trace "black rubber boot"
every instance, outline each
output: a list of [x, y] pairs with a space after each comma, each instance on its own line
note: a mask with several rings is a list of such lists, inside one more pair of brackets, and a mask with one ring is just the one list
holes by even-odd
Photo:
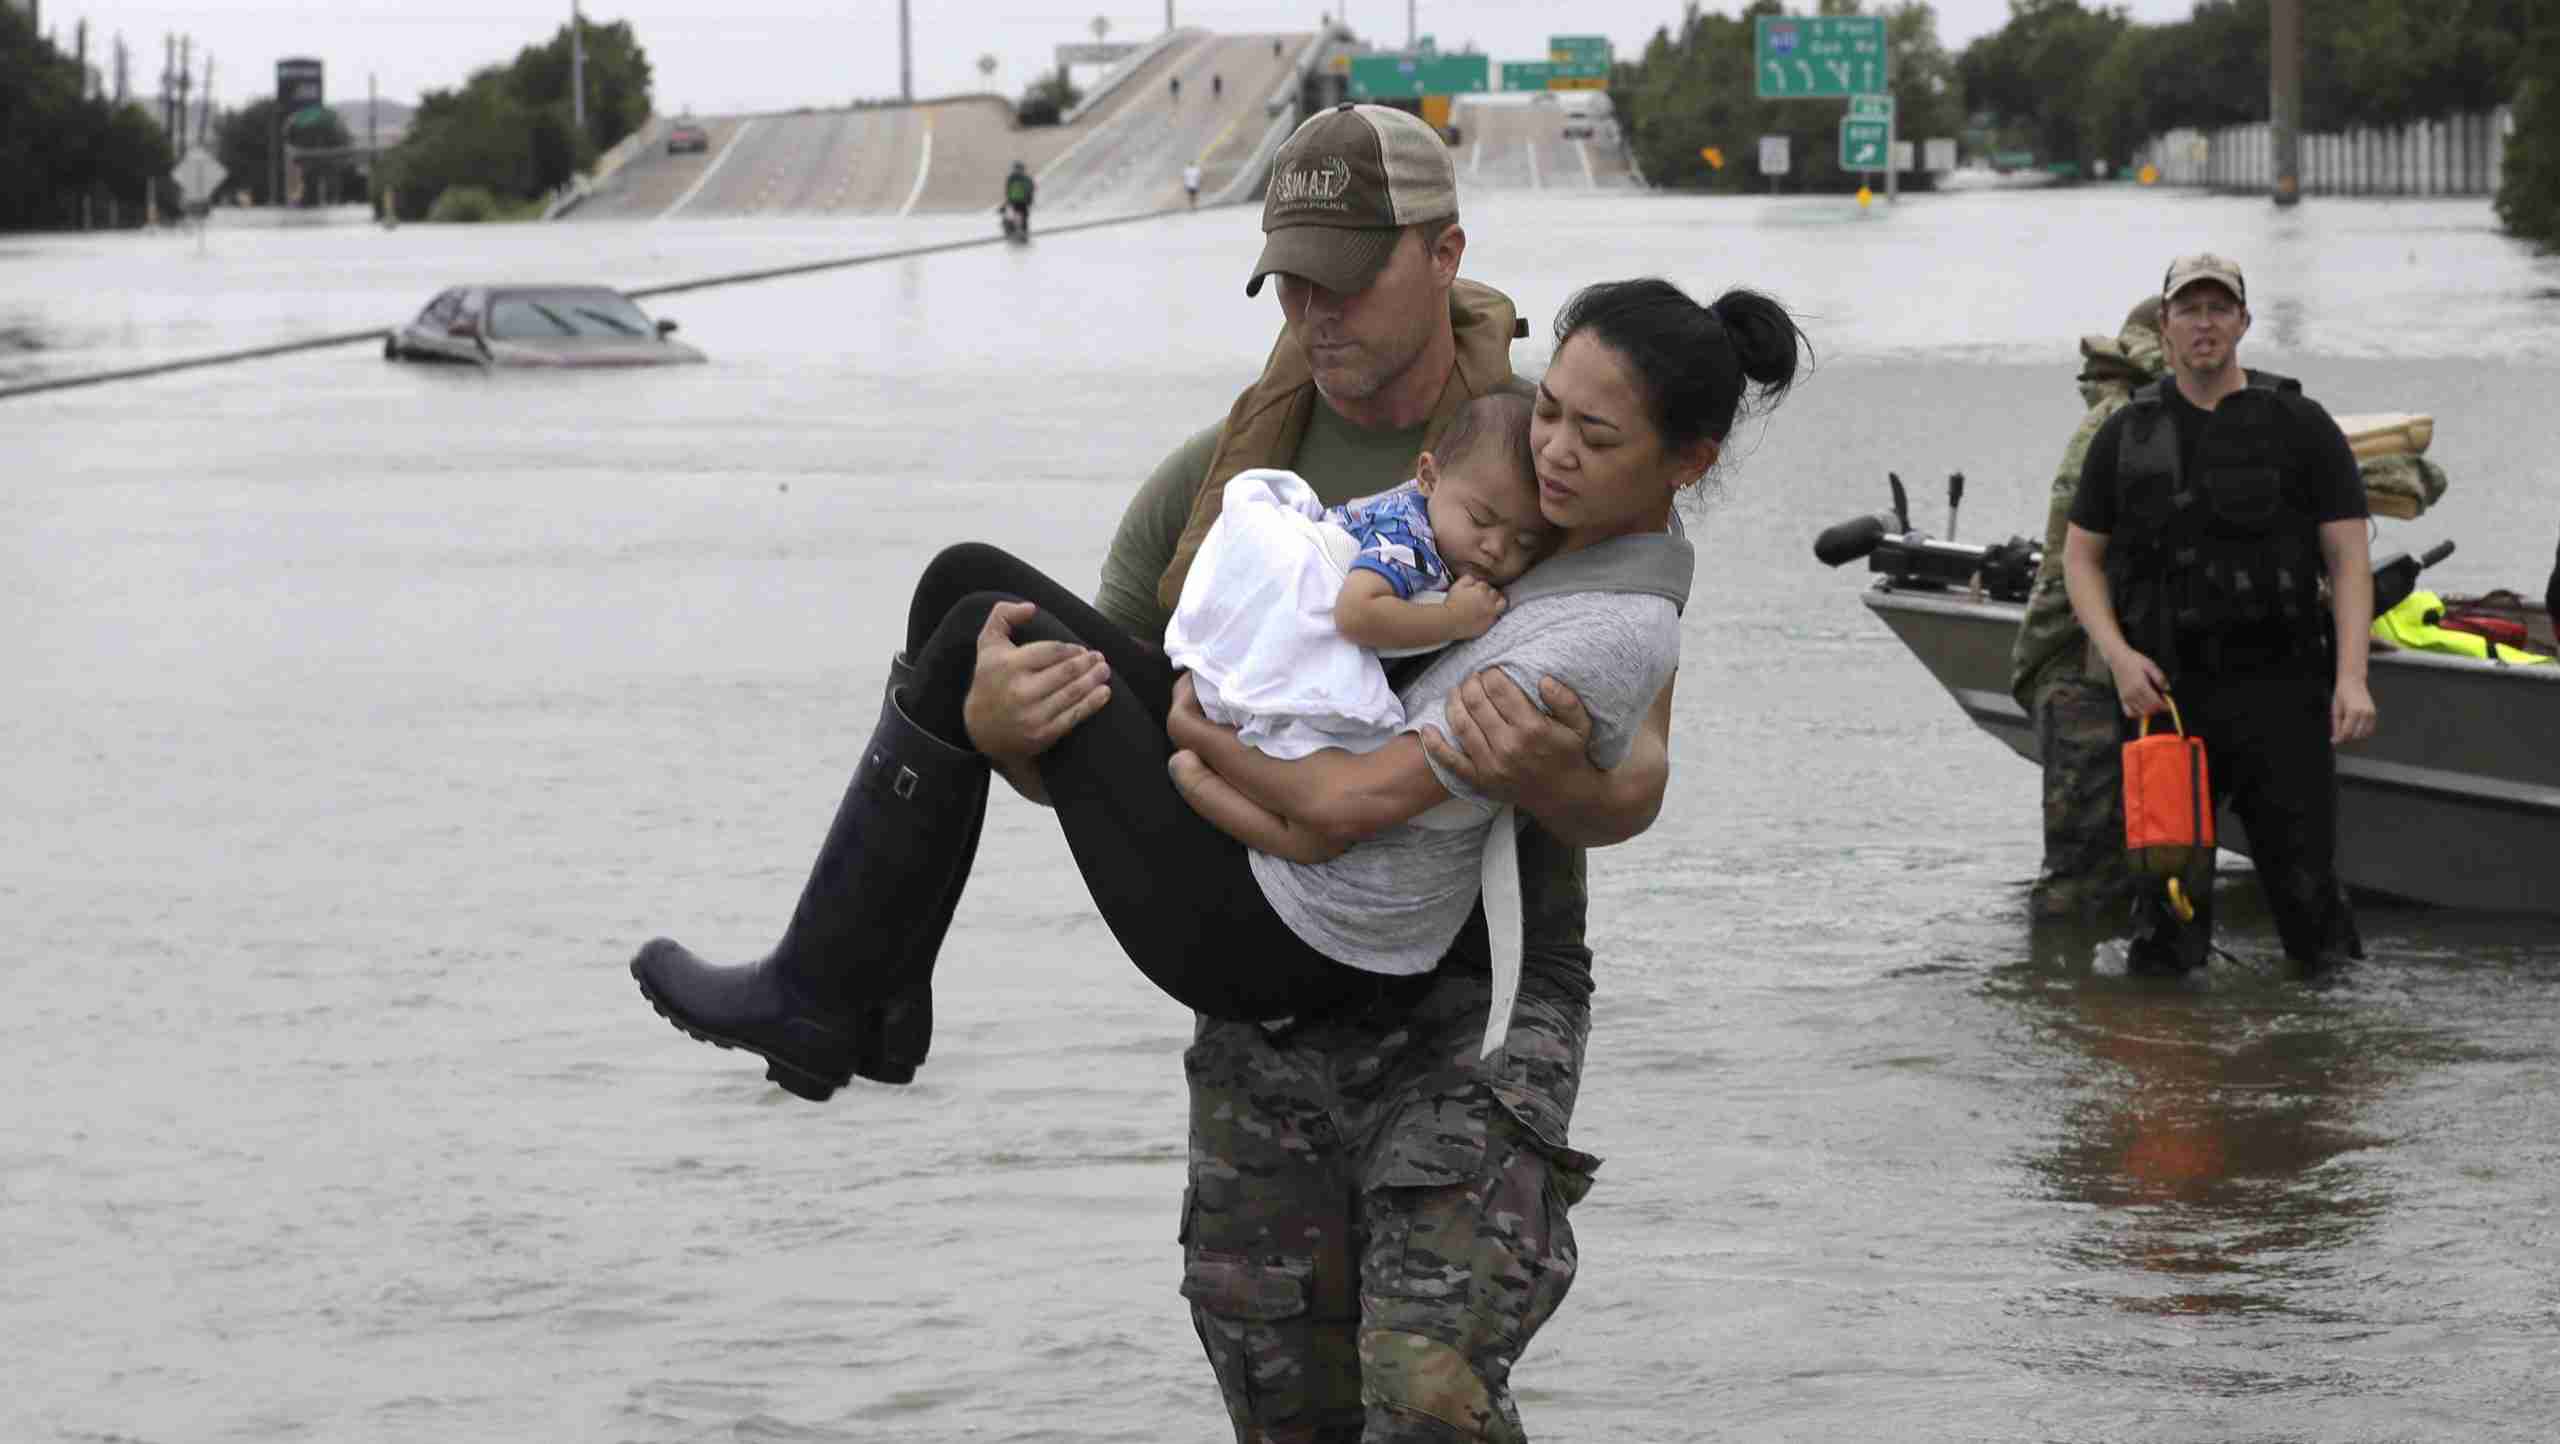
[[855, 1075], [905, 1083], [923, 1057], [931, 1034], [930, 972], [973, 856], [987, 795], [989, 768], [983, 756], [932, 737], [910, 721], [898, 705], [899, 683], [893, 679], [871, 739], [843, 798], [784, 937], [766, 958], [742, 964], [709, 964], [669, 938], [654, 939], [639, 951], [630, 967], [644, 995], [678, 1028], [704, 1041], [754, 1052], [768, 1060], [768, 1077], [797, 1096], [823, 1102]]
[[[970, 819], [967, 834], [960, 848], [949, 893], [935, 913], [932, 927], [920, 941], [927, 975], [881, 1005], [865, 1007], [857, 1011], [855, 1075], [887, 1084], [908, 1084], [928, 1054], [932, 1027], [932, 999], [929, 971], [970, 874], [982, 826], [990, 776], [983, 768], [975, 778], [975, 799], [961, 802]], [[915, 671], [904, 652], [892, 657], [888, 689], [893, 696], [912, 684]]]

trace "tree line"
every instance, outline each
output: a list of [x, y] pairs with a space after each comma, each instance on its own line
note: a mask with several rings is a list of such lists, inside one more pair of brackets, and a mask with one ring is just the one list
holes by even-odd
[[141, 223], [155, 187], [162, 205], [174, 203], [174, 186], [165, 180], [176, 159], [166, 135], [143, 107], [129, 101], [120, 104], [92, 94], [86, 69], [77, 57], [61, 53], [36, 30], [34, 20], [16, 6], [0, 2], [0, 229], [70, 228], [86, 224]]
[[585, 124], [580, 128], [571, 85], [573, 35], [566, 23], [544, 43], [524, 48], [509, 64], [478, 69], [457, 89], [427, 91], [400, 146], [385, 155], [378, 187], [386, 209], [407, 221], [434, 215], [441, 199], [448, 218], [475, 219], [529, 207], [593, 166], [601, 155], [645, 124], [652, 112], [652, 71], [644, 50], [627, 22], [582, 22]]
[[[501, 215], [533, 206], [647, 121], [652, 109], [650, 64], [628, 22], [582, 24], [585, 124], [579, 126], [571, 90], [571, 30], [566, 23], [544, 43], [526, 47], [510, 63], [477, 70], [461, 86], [424, 95], [403, 142], [381, 155], [371, 176], [361, 158], [347, 152], [298, 162], [305, 198], [362, 199], [369, 193], [404, 219], [422, 219], [451, 190], [464, 211]], [[0, 2], [0, 230], [140, 223], [154, 192], [163, 215], [176, 214], [175, 148], [143, 106], [94, 97], [83, 65], [42, 38], [21, 8]], [[227, 113], [217, 122], [213, 151], [227, 175], [215, 199], [273, 202], [277, 186], [278, 103], [269, 96]], [[284, 119], [287, 150], [345, 151], [352, 142], [336, 112], [316, 108]]]
[[[2213, 129], [2269, 117], [2270, 0], [2199, 0], [2185, 21], [2137, 24], [2119, 7], [2069, 0], [2011, 0], [2009, 22], [1951, 55], [1938, 38], [1935, 7], [1920, 0], [1869, 8], [1856, 0], [1820, 0], [1812, 14], [1880, 14], [1886, 21], [1899, 136], [1962, 136], [1975, 151], [2032, 153], [2037, 163], [2073, 174], [2121, 173], [2143, 141], [2174, 128]], [[2560, 246], [2560, 4], [2550, 0], [2321, 0], [2304, 6], [2302, 123], [2307, 133], [2399, 125], [2515, 105], [2499, 213], [2516, 232]], [[1614, 66], [1609, 94], [1640, 169], [1653, 184], [1739, 193], [1767, 187], [1747, 151], [1765, 134], [1791, 138], [1791, 187], [1851, 189], [1863, 178], [1838, 168], [1836, 138], [1843, 103], [1756, 99], [1752, 80], [1757, 19], [1790, 13], [1781, 0], [1757, 0], [1733, 18], [1706, 13], [1690, 0], [1677, 25], [1660, 27], [1638, 59]]]

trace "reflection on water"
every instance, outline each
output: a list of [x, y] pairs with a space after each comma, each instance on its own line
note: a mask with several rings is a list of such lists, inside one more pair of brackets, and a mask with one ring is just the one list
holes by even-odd
[[2266, 328], [2263, 339], [2277, 346], [2289, 349], [2301, 346], [2304, 337], [2307, 309], [2298, 297], [2281, 296], [2252, 308], [2252, 315], [2265, 323]]
[[32, 377], [37, 369], [30, 358], [45, 348], [45, 342], [34, 321], [0, 312], [0, 381]]
[[2319, 991], [2222, 966], [2199, 982], [2045, 971], [2088, 948], [2087, 932], [2054, 924], [2040, 928], [2017, 1002], [2037, 1014], [2041, 1035], [2062, 1054], [2061, 1075], [2076, 1096], [2062, 1111], [2054, 1145], [2027, 1164], [2051, 1197], [2100, 1209], [2062, 1251], [2072, 1266], [2103, 1274], [2125, 1269], [2154, 1287], [2116, 1297], [2117, 1306], [2136, 1312], [2249, 1315], [2303, 1309], [2299, 1287], [2387, 1201], [2383, 1191], [2332, 1162], [2378, 1141], [2356, 1123], [2362, 1102], [2407, 1067], [2409, 1048], [2369, 1034], [2370, 1020], [2325, 1006]]

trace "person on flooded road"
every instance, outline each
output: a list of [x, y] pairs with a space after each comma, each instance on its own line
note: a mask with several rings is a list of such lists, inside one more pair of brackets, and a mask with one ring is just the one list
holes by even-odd
[[2076, 378], [2086, 410], [2063, 451], [2049, 492], [2045, 546], [2011, 655], [2011, 691], [2033, 726], [2042, 773], [2043, 857], [2029, 901], [2037, 917], [2090, 920], [2121, 915], [2134, 896], [2135, 878], [2126, 853], [2119, 705], [2111, 677], [2091, 649], [2071, 607], [2063, 576], [2068, 523], [2090, 444], [2107, 419], [2129, 402], [2136, 388], [2161, 376], [2160, 300], [2155, 292], [2133, 305], [2114, 337], [2084, 336], [2079, 343], [2083, 364]]
[[[2336, 746], [2372, 736], [2378, 718], [2366, 681], [2373, 599], [2364, 487], [2350, 447], [2332, 417], [2292, 379], [2241, 366], [2237, 352], [2252, 323], [2244, 278], [2236, 262], [2205, 252], [2174, 260], [2161, 287], [2166, 378], [2148, 383], [2092, 437], [2065, 539], [2065, 580], [2073, 611], [2110, 674], [2129, 736], [2143, 718], [2166, 722], [2172, 706], [2186, 731], [2203, 739], [2212, 793], [2239, 814], [2287, 956], [2311, 971], [2363, 952], [2336, 868]], [[2178, 884], [2193, 914], [2185, 917], [2165, 884], [2137, 892], [2129, 962], [2137, 971], [2179, 973], [2202, 965], [2212, 944], [2214, 848], [2200, 848]]]
[[1003, 206], [1013, 217], [1022, 234], [1028, 236], [1031, 212], [1036, 192], [1036, 184], [1023, 162], [1017, 159], [1012, 165], [1003, 183]]
[[[1691, 552], [1673, 504], [1715, 473], [1734, 425], [1785, 395], [1807, 350], [1799, 327], [1773, 299], [1735, 288], [1704, 304], [1656, 278], [1589, 286], [1564, 308], [1529, 421], [1541, 516], [1565, 535], [1522, 585], [1586, 568], [1609, 583], [1507, 608], [1493, 629], [1397, 679], [1408, 714], [1441, 720], [1364, 757], [1263, 758], [1206, 719], [1151, 638], [1162, 635], [1231, 479], [1252, 468], [1294, 469], [1331, 505], [1395, 487], [1473, 399], [1516, 388], [1508, 351], [1520, 328], [1508, 297], [1456, 275], [1466, 246], [1449, 151], [1427, 124], [1392, 108], [1344, 104], [1304, 122], [1277, 156], [1249, 296], [1273, 276], [1285, 324], [1265, 366], [1225, 416], [1169, 453], [1121, 518], [1092, 607], [982, 549], [950, 559], [954, 588], [920, 587], [876, 735], [803, 897], [814, 930], [843, 913], [830, 856], [936, 857], [902, 894], [934, 917], [853, 951], [910, 955], [845, 964], [792, 929], [773, 958], [743, 966], [707, 964], [661, 939], [633, 967], [671, 1018], [697, 1006], [737, 1017], [729, 1040], [831, 1090], [844, 1068], [892, 1082], [911, 1077], [930, 1033], [930, 982], [912, 964], [938, 946], [992, 770], [1030, 800], [1057, 805], [1087, 881], [1125, 879], [1135, 900], [1097, 898], [1133, 961], [1147, 944], [1167, 992], [1233, 995], [1263, 978], [1217, 919], [1186, 949], [1147, 935], [1156, 921], [1203, 914], [1198, 900], [1162, 899], [1109, 810], [1161, 803], [1178, 747], [1285, 819], [1346, 802], [1408, 835], [1449, 801], [1516, 807], [1520, 973], [1500, 1046], [1483, 1047], [1496, 994], [1475, 874], [1454, 875], [1422, 918], [1391, 910], [1303, 970], [1336, 993], [1202, 1009], [1182, 1065], [1191, 1105], [1181, 1287], [1238, 1440], [1520, 1441], [1512, 1365], [1562, 1302], [1579, 1268], [1569, 1216], [1599, 1161], [1569, 1145], [1593, 994], [1583, 850], [1638, 836], [1658, 815], [1667, 781], [1669, 716]], [[1254, 851], [1245, 883], [1236, 840], [1208, 836], [1195, 813], [1156, 812], [1233, 896], [1290, 924], [1268, 957], [1305, 964], [1303, 922], [1415, 894], [1381, 874], [1339, 888]], [[1343, 857], [1439, 859], [1446, 845], [1410, 835], [1357, 843]], [[1087, 766], [1104, 752], [1137, 757], [1130, 715], [1153, 713], [1152, 774]], [[1321, 765], [1352, 770], [1333, 782], [1288, 771]]]

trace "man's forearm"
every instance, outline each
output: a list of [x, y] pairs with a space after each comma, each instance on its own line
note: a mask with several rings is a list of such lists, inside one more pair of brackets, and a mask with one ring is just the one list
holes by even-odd
[[1519, 805], [1557, 838], [1572, 845], [1588, 848], [1611, 846], [1644, 833], [1658, 817], [1668, 784], [1668, 749], [1650, 733], [1640, 733], [1621, 765], [1609, 770], [1587, 767], [1579, 773], [1553, 778], [1535, 799], [1524, 798]]
[[2374, 603], [2374, 588], [2368, 542], [2360, 520], [2321, 524], [2319, 540], [2330, 583], [2338, 676], [2362, 683], [2367, 676]]

